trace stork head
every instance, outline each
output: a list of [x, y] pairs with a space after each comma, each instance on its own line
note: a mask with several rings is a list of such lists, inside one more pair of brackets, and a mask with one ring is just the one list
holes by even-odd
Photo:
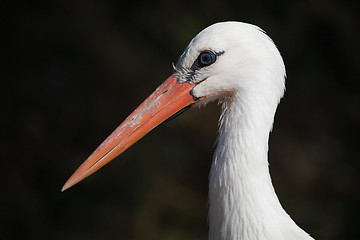
[[263, 97], [268, 101], [278, 102], [284, 92], [284, 84], [285, 68], [280, 54], [271, 39], [260, 29], [253, 25], [237, 22], [225, 22], [212, 25], [200, 32], [188, 45], [175, 67], [175, 72], [144, 101], [94, 152], [76, 171], [64, 185], [63, 190], [69, 188], [93, 173], [120, 154], [162, 122], [182, 112], [189, 107], [200, 102], [205, 103], [214, 99], [231, 99], [233, 95], [249, 94]]
[[235, 93], [251, 92], [255, 91], [257, 95], [268, 95], [269, 98], [280, 99], [283, 94], [285, 81], [285, 67], [280, 54], [272, 40], [259, 28], [253, 25], [239, 22], [224, 22], [212, 25], [200, 32], [188, 45], [175, 67], [175, 76], [179, 82], [190, 82], [198, 84], [192, 89], [192, 94], [197, 98], [206, 97], [203, 103], [207, 100], [219, 99], [230, 96]]

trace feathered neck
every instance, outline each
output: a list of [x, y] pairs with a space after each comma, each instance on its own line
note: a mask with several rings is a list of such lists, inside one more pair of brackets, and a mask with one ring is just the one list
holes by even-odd
[[210, 228], [209, 239], [214, 240], [224, 239], [228, 240], [273, 239], [312, 239], [305, 232], [296, 225], [283, 209], [274, 190], [269, 172], [267, 156], [269, 133], [271, 129], [277, 104], [264, 100], [253, 98], [242, 93], [237, 93], [222, 102], [222, 112], [219, 122], [219, 136], [210, 174], [209, 193], [209, 200], [210, 204], [209, 215]]

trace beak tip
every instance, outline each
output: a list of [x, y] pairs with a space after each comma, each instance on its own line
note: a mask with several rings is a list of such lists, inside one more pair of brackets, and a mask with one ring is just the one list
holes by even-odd
[[65, 183], [61, 190], [61, 192], [63, 192], [69, 188], [71, 187], [66, 184]]
[[61, 192], [63, 192], [68, 189], [75, 185], [77, 182], [71, 181], [70, 182], [70, 178], [63, 186], [61, 190]]

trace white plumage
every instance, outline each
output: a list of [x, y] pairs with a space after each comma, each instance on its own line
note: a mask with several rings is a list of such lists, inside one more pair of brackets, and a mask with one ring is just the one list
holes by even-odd
[[63, 190], [67, 189], [102, 167], [163, 121], [183, 108], [195, 104], [205, 104], [210, 101], [217, 100], [221, 101], [222, 111], [219, 123], [219, 135], [210, 174], [209, 191], [209, 222], [210, 226], [209, 240], [279, 240], [312, 239], [307, 233], [297, 226], [282, 207], [274, 190], [269, 172], [267, 155], [269, 134], [271, 130], [276, 109], [285, 88], [285, 68], [281, 55], [272, 41], [262, 30], [253, 25], [237, 22], [225, 22], [215, 24], [203, 30], [188, 45], [175, 67], [175, 73], [166, 81], [125, 120], [83, 164], [73, 175], [64, 186]]
[[269, 134], [271, 130], [276, 109], [285, 88], [285, 67], [279, 51], [269, 37], [257, 27], [252, 25], [238, 22], [226, 22], [212, 25], [201, 32], [192, 40], [181, 57], [176, 67], [182, 76], [182, 69], [188, 69], [202, 50], [209, 49], [218, 52], [224, 52], [215, 63], [203, 70], [198, 71], [196, 79], [206, 79], [193, 89], [194, 97], [209, 96], [218, 99], [222, 102], [222, 113], [220, 119], [220, 129], [210, 175], [209, 192], [210, 209], [209, 213], [210, 231], [209, 239], [268, 239], [312, 239], [308, 234], [298, 227], [281, 206], [274, 190], [270, 177], [267, 158]]

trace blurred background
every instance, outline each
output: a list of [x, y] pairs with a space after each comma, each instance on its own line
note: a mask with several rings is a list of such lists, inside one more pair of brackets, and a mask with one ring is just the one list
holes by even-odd
[[69, 190], [62, 193], [60, 189], [67, 179], [103, 140], [161, 83], [172, 73], [172, 67], [190, 40], [201, 30], [212, 23], [229, 20], [243, 21], [260, 26], [274, 40], [283, 56], [287, 70], [287, 90], [284, 98], [279, 106], [270, 140], [269, 162], [274, 185], [283, 206], [299, 225], [317, 239], [358, 239], [360, 222], [359, 168], [360, 104], [359, 84], [360, 76], [359, 2], [322, 0], [306, 1], [170, 1], [53, 1], [32, 2], [4, 1], [1, 5], [2, 50], [0, 75], [1, 81], [1, 160], [0, 239], [155, 239], [166, 240], [189, 239], [207, 239], [207, 207], [208, 177], [217, 131], [217, 122], [220, 112], [216, 102], [202, 109], [191, 109], [179, 117], [156, 129], [103, 169]]

